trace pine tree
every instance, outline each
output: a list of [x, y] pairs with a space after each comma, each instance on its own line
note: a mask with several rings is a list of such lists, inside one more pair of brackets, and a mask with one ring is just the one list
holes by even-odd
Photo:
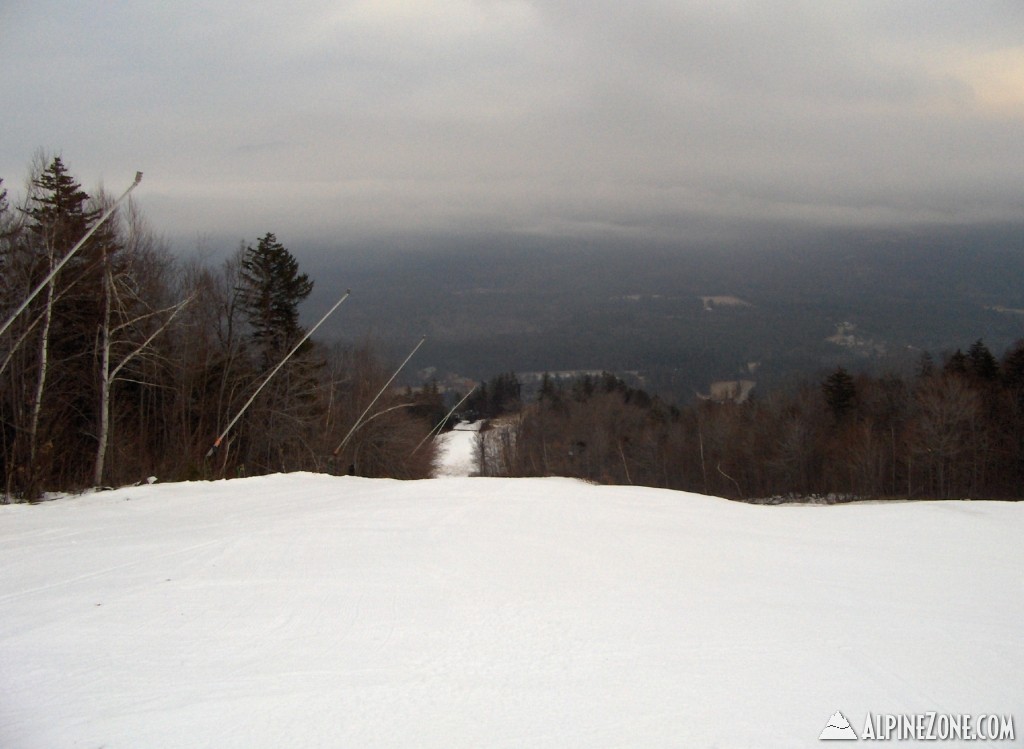
[[465, 404], [466, 411], [471, 414], [473, 420], [484, 418], [489, 418], [494, 415], [490, 413], [491, 403], [488, 388], [486, 381], [481, 381], [475, 389], [471, 393]]
[[288, 249], [278, 242], [274, 234], [269, 232], [253, 247], [247, 247], [241, 266], [239, 294], [240, 309], [251, 327], [253, 340], [257, 345], [265, 367], [281, 358], [302, 335], [298, 314], [298, 304], [310, 295], [314, 284], [305, 273], [299, 273], [297, 262]]
[[1007, 389], [1024, 393], [1024, 341], [1018, 341], [1015, 345], [1008, 349], [1004, 355], [1002, 363], [1002, 376], [1004, 385]]
[[[60, 480], [66, 485], [86, 481], [90, 435], [94, 434], [95, 384], [93, 366], [95, 337], [103, 306], [101, 258], [116, 251], [108, 226], [96, 233], [50, 283], [29, 309], [25, 318], [38, 320], [37, 344], [28, 417], [25, 432], [27, 453], [22, 458], [34, 482]], [[100, 211], [89, 207], [89, 196], [56, 156], [32, 179], [32, 191], [23, 212], [27, 220], [26, 262], [29, 266], [27, 277], [34, 286], [61, 261], [97, 219]]]
[[521, 384], [513, 371], [498, 376], [491, 382], [492, 415], [497, 416], [518, 411], [521, 406]]
[[980, 338], [969, 349], [967, 356], [968, 369], [973, 376], [979, 380], [987, 382], [991, 382], [997, 379], [999, 374], [999, 365], [995, 357], [985, 345]]
[[927, 351], [923, 351], [918, 360], [917, 373], [917, 377], [920, 379], [924, 379], [933, 376], [935, 373], [935, 366], [933, 356]]
[[840, 420], [854, 407], [857, 393], [854, 380], [844, 368], [839, 367], [822, 383], [822, 390], [827, 404], [836, 420]]
[[[268, 233], [253, 247], [248, 247], [242, 257], [238, 289], [238, 307], [250, 330], [250, 340], [254, 347], [259, 376], [279, 363], [302, 337], [303, 331], [299, 324], [298, 304], [310, 294], [313, 284], [306, 274], [299, 272], [297, 261], [272, 233]], [[245, 465], [257, 471], [293, 469], [313, 439], [311, 430], [319, 412], [317, 403], [318, 385], [316, 374], [323, 362], [312, 358], [313, 344], [307, 341], [287, 364], [277, 372], [247, 414], [247, 446], [242, 451]]]
[[946, 362], [943, 369], [944, 373], [961, 376], [965, 376], [969, 373], [968, 358], [958, 347], [955, 353], [950, 356]]
[[545, 404], [556, 404], [560, 399], [560, 392], [552, 377], [548, 372], [544, 372], [542, 378], [538, 394], [538, 402]]
[[58, 156], [32, 181], [34, 193], [29, 199], [32, 206], [24, 210], [30, 220], [29, 230], [62, 257], [84, 234], [99, 215], [99, 211], [91, 211], [86, 208], [89, 195], [84, 192]]

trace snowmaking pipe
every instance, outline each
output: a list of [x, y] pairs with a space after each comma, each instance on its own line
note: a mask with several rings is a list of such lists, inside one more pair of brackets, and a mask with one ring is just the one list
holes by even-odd
[[219, 447], [230, 430], [253, 402], [260, 392], [284, 365], [322, 324], [350, 295], [351, 291], [347, 289], [343, 295], [298, 342], [274, 368], [270, 371], [243, 406], [218, 437], [205, 455], [208, 459]]
[[362, 426], [363, 420], [376, 402], [391, 384], [404, 367], [426, 340], [426, 336], [424, 334], [409, 354], [371, 401], [333, 452], [333, 456], [338, 456], [341, 451], [358, 427]]
[[115, 211], [119, 205], [140, 183], [143, 175], [142, 171], [137, 171], [133, 182], [116, 201], [112, 204], [54, 268], [50, 272], [46, 277], [26, 298], [0, 328], [0, 337], [4, 334], [17, 317], [23, 312], [37, 295], [48, 285], [64, 266], [81, 248], [93, 234]]
[[475, 390], [478, 385], [474, 385], [452, 408], [443, 418], [416, 446], [409, 455], [415, 454], [422, 444], [432, 437], [436, 437], [443, 426], [454, 413], [470, 396]]

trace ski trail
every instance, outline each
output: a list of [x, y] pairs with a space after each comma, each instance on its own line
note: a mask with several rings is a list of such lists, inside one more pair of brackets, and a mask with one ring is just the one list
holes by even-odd
[[148, 566], [155, 560], [173, 557], [221, 544], [221, 540], [210, 540], [187, 547], [121, 564], [112, 566], [53, 582], [48, 584], [6, 594], [0, 596], [0, 603], [24, 597], [33, 594], [58, 588], [105, 575], [122, 570], [144, 565]]

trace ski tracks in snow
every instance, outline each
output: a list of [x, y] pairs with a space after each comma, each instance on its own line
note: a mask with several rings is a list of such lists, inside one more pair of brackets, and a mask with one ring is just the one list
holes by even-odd
[[192, 554], [201, 549], [206, 549], [223, 544], [223, 541], [211, 540], [159, 554], [91, 571], [74, 576], [60, 579], [52, 582], [15, 591], [0, 595], [0, 603], [65, 586], [73, 585], [88, 580], [109, 575], [144, 566], [148, 567], [157, 561]]

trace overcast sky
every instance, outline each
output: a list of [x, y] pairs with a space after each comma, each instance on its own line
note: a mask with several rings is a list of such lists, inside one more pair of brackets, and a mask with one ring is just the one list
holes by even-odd
[[212, 234], [251, 239], [273, 230], [287, 245], [298, 239], [371, 236], [396, 232], [485, 232], [686, 234], [688, 225], [756, 219], [863, 225], [1024, 219], [1024, 1], [944, 0], [319, 0], [173, 0], [0, 0], [0, 106], [4, 109], [0, 177], [18, 192], [37, 148], [59, 153], [88, 191], [100, 183], [118, 194], [140, 169], [146, 176], [135, 194], [156, 229], [172, 236]]

